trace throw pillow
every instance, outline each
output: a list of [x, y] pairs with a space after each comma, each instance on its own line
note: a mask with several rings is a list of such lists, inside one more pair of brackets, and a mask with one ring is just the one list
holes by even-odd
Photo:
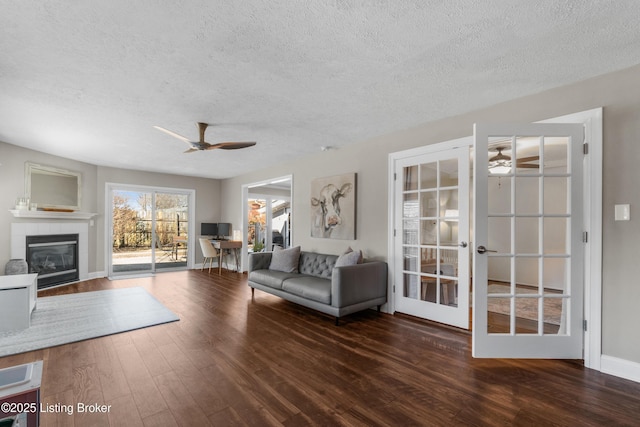
[[284, 249], [280, 247], [275, 247], [273, 251], [269, 268], [270, 270], [279, 271], [290, 273], [297, 273], [298, 269], [300, 254], [300, 246], [296, 246], [288, 249]]
[[363, 258], [361, 250], [354, 251], [349, 247], [346, 252], [339, 256], [340, 257], [336, 260], [335, 267], [338, 267], [359, 264], [363, 262]]

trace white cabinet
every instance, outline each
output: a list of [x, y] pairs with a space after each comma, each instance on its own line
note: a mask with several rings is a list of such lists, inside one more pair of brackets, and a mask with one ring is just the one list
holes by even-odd
[[30, 326], [31, 313], [35, 309], [37, 297], [37, 273], [29, 274], [0, 276], [0, 332], [16, 331], [26, 329]]

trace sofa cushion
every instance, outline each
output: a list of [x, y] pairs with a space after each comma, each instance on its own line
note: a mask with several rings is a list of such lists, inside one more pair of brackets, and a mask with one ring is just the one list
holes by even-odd
[[277, 289], [282, 289], [283, 281], [292, 277], [296, 277], [298, 275], [295, 273], [289, 273], [277, 271], [270, 270], [261, 270], [251, 271], [248, 276], [248, 280], [252, 282], [258, 283], [269, 287]]
[[349, 247], [347, 251], [338, 257], [335, 264], [335, 267], [339, 267], [344, 266], [360, 264], [363, 262], [363, 258], [361, 250], [354, 251]]
[[338, 256], [314, 253], [310, 252], [302, 252], [300, 255], [299, 271], [301, 274], [330, 279]]
[[283, 290], [292, 294], [311, 300], [326, 304], [331, 304], [331, 280], [316, 277], [306, 276], [298, 276], [284, 280], [282, 287]]
[[279, 271], [289, 273], [297, 273], [300, 255], [300, 246], [285, 249], [279, 247], [275, 247], [271, 258], [269, 269], [275, 271]]

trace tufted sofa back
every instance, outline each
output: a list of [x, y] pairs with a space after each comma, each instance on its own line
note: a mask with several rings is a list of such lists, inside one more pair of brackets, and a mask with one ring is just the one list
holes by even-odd
[[338, 255], [331, 255], [308, 252], [301, 252], [299, 262], [299, 272], [302, 274], [331, 279], [333, 269], [338, 258]]

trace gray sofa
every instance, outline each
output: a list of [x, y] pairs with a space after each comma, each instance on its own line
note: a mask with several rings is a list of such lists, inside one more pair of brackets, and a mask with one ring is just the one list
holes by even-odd
[[252, 289], [252, 299], [256, 289], [272, 294], [301, 305], [334, 316], [337, 326], [340, 317], [359, 311], [377, 306], [378, 312], [387, 299], [387, 264], [383, 262], [369, 262], [353, 265], [334, 267], [339, 256], [305, 252], [301, 252], [297, 272], [288, 272], [269, 270], [272, 252], [250, 253], [248, 271], [248, 284]]

